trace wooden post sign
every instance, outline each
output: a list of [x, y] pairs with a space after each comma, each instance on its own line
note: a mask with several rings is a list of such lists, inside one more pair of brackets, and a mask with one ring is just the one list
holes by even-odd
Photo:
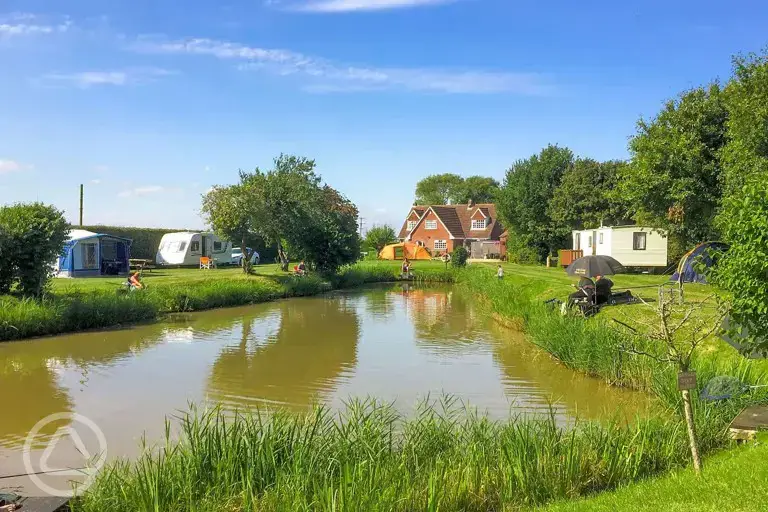
[[682, 391], [687, 390], [696, 389], [697, 384], [695, 372], [679, 372], [678, 375], [678, 390]]

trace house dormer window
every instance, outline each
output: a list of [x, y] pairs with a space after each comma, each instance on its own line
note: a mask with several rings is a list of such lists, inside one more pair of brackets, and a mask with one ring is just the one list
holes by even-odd
[[417, 221], [410, 220], [408, 221], [407, 222], [407, 231], [412, 231], [415, 227], [417, 223]]
[[479, 219], [477, 220], [472, 220], [471, 227], [472, 230], [481, 230], [486, 229], [486, 219]]
[[426, 221], [425, 222], [425, 229], [428, 230], [436, 230], [437, 228], [437, 220], [428, 220]]

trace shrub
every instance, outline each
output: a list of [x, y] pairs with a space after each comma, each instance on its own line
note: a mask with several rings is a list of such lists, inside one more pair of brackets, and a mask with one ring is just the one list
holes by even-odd
[[2, 238], [3, 254], [0, 260], [0, 293], [8, 291], [14, 283], [21, 294], [38, 297], [42, 294], [52, 272], [52, 264], [61, 253], [68, 234], [69, 227], [61, 211], [52, 206], [37, 203], [17, 204], [0, 208], [0, 229], [3, 233]]
[[466, 266], [466, 263], [469, 256], [469, 252], [463, 246], [459, 246], [452, 252], [451, 257], [451, 263], [453, 267], [461, 268]]

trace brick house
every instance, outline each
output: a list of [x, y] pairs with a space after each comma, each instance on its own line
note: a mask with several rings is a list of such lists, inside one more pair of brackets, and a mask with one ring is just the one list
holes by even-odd
[[499, 237], [504, 231], [497, 218], [495, 205], [490, 203], [476, 204], [471, 203], [456, 205], [417, 205], [412, 207], [403, 224], [399, 234], [401, 240], [414, 242], [425, 247], [435, 256], [451, 251], [460, 246], [464, 246], [472, 253], [472, 257], [481, 257], [483, 249], [487, 253], [500, 254]]

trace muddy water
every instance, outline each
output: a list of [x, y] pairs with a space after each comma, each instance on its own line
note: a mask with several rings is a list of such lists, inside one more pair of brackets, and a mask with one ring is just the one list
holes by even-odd
[[[139, 437], [162, 438], [165, 418], [188, 409], [188, 403], [218, 403], [228, 408], [283, 407], [301, 411], [317, 401], [338, 408], [350, 397], [374, 396], [392, 402], [406, 413], [423, 397], [450, 393], [498, 419], [517, 413], [546, 413], [552, 409], [564, 424], [573, 419], [635, 414], [649, 405], [644, 395], [614, 389], [565, 369], [514, 333], [495, 324], [452, 288], [410, 288], [386, 286], [240, 308], [218, 310], [174, 317], [171, 321], [129, 328], [0, 344], [0, 475], [24, 472], [21, 453], [28, 434], [39, 421], [56, 412], [78, 413], [92, 420], [105, 435], [110, 456], [136, 454]], [[38, 455], [66, 420], [43, 425], [31, 446]], [[77, 452], [62, 450], [57, 463], [69, 467], [77, 466]], [[13, 480], [0, 480], [0, 490]], [[20, 479], [22, 488], [29, 489], [29, 483]]]

